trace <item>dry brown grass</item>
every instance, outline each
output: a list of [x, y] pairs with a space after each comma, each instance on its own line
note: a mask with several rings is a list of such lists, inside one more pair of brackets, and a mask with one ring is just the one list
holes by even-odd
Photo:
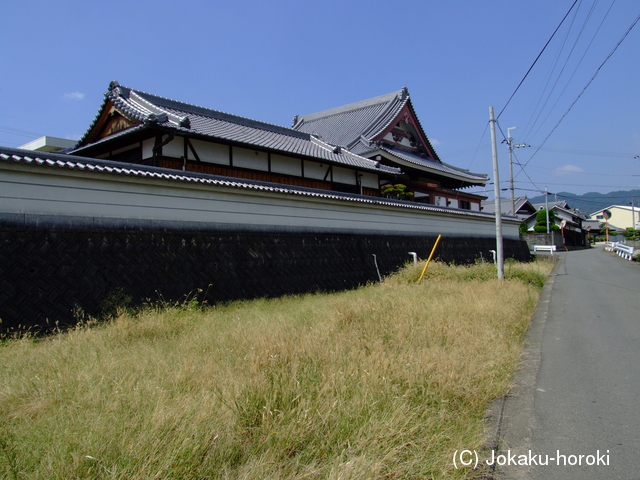
[[[456, 448], [481, 449], [484, 439], [483, 415], [489, 401], [507, 392], [520, 352], [522, 339], [537, 299], [539, 288], [519, 279], [501, 281], [490, 279], [491, 266], [455, 267], [433, 264], [421, 286], [414, 283], [420, 269], [412, 266], [381, 284], [347, 292], [236, 303], [216, 308], [172, 307], [125, 314], [107, 324], [77, 330], [39, 341], [27, 339], [11, 341], [0, 348], [0, 469], [9, 478], [58, 479], [171, 479], [200, 478], [266, 479], [473, 478], [475, 471], [454, 469], [451, 459]], [[516, 269], [539, 269], [543, 279], [549, 268], [533, 265]]]

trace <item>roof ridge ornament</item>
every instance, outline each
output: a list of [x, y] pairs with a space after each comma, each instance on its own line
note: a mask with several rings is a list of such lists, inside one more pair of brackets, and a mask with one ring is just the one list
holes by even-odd
[[114, 80], [115, 81], [110, 82], [109, 89], [109, 93], [116, 96], [120, 96], [122, 95], [122, 91], [121, 90], [120, 85], [118, 82]]

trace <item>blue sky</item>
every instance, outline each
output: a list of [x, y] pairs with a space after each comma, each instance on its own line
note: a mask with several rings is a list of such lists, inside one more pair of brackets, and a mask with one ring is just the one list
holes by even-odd
[[[516, 161], [527, 167], [515, 166], [516, 195], [536, 196], [539, 190], [568, 191], [578, 194], [639, 188], [640, 180], [640, 113], [640, 25], [634, 27], [610, 58], [602, 65], [640, 14], [638, 0], [578, 0], [512, 100], [506, 103], [575, 0], [514, 0], [332, 1], [125, 1], [25, 1], [4, 3], [0, 57], [3, 74], [0, 83], [0, 146], [16, 147], [43, 135], [77, 139], [85, 132], [99, 109], [110, 80], [150, 93], [289, 127], [295, 114], [307, 114], [407, 88], [422, 125], [444, 162], [493, 176], [489, 123], [489, 106], [499, 113], [498, 143], [510, 130], [515, 143], [532, 146], [515, 149]], [[508, 188], [508, 149], [499, 144], [500, 186]]]

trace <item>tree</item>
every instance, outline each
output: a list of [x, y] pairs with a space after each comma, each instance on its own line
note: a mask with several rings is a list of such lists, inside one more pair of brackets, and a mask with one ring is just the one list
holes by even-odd
[[520, 235], [526, 235], [528, 232], [528, 225], [526, 221], [524, 221], [520, 223], [519, 227], [519, 231]]
[[[545, 209], [542, 209], [537, 212], [536, 217], [536, 223], [534, 227], [534, 232], [539, 233], [547, 233], [547, 222], [546, 218], [547, 214]], [[555, 231], [560, 230], [559, 226], [555, 224], [554, 220], [555, 218], [555, 213], [553, 210], [549, 210], [549, 221], [550, 231]]]
[[393, 198], [403, 200], [410, 200], [413, 196], [413, 192], [408, 191], [407, 187], [402, 184], [386, 184], [381, 187], [381, 192], [385, 197], [389, 198]]
[[634, 228], [627, 228], [623, 233], [624, 237], [629, 240], [634, 240], [640, 237], [640, 230], [638, 230]]

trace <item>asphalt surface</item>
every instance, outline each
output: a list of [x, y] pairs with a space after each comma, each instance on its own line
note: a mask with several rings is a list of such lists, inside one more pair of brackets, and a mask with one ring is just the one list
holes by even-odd
[[627, 261], [597, 246], [593, 249], [563, 253], [543, 291], [527, 337], [522, 367], [517, 374], [515, 388], [498, 407], [496, 459], [505, 465], [497, 465], [494, 474], [495, 479], [640, 479], [640, 263]]

